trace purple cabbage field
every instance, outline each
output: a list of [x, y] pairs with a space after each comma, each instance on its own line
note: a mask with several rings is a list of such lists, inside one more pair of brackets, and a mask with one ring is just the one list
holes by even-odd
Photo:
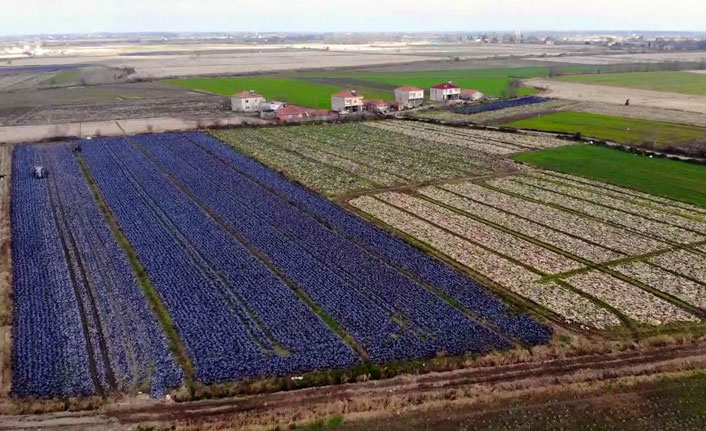
[[[390, 234], [234, 150], [204, 132], [159, 134], [81, 141], [82, 152], [75, 156], [67, 144], [19, 146], [13, 158], [12, 214], [15, 302], [13, 391], [19, 395], [80, 395], [116, 391], [129, 392], [148, 386], [155, 397], [182, 383], [182, 373], [169, 351], [165, 338], [125, 255], [110, 231], [78, 162], [82, 160], [165, 307], [194, 367], [196, 380], [206, 384], [348, 367], [367, 360], [377, 363], [508, 349], [516, 343], [532, 346], [549, 342], [553, 331], [528, 316], [514, 312], [475, 281]], [[48, 178], [37, 180], [30, 173], [35, 164], [48, 168]]]
[[[12, 219], [13, 237], [12, 246], [15, 313], [13, 327], [13, 392], [19, 395], [59, 396], [82, 395], [119, 390], [127, 392], [148, 387], [155, 396], [181, 384], [182, 373], [169, 352], [165, 338], [140, 289], [129, 262], [107, 226], [76, 160], [67, 145], [17, 146], [13, 155]], [[50, 179], [35, 180], [30, 167], [42, 164], [50, 173]]]
[[452, 109], [453, 113], [468, 115], [497, 110], [541, 103], [549, 101], [549, 99], [535, 96], [529, 96], [520, 98], [499, 100], [497, 101], [472, 105], [462, 106]]

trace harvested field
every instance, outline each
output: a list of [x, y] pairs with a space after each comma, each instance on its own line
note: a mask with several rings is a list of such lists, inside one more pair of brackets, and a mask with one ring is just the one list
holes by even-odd
[[706, 116], [699, 113], [653, 107], [639, 106], [641, 107], [628, 106], [613, 104], [594, 102], [576, 102], [564, 101], [567, 105], [564, 110], [578, 111], [611, 116], [627, 118], [632, 118], [673, 123], [687, 124], [702, 127], [706, 127]]
[[691, 51], [687, 52], [659, 52], [639, 54], [634, 54], [624, 53], [583, 56], [576, 56], [572, 55], [557, 57], [548, 57], [536, 58], [535, 60], [545, 62], [545, 61], [586, 65], [614, 65], [628, 63], [652, 63], [675, 62], [692, 62], [697, 63], [706, 60], [706, 52], [702, 51]]
[[539, 89], [541, 96], [583, 102], [608, 103], [622, 105], [629, 99], [631, 107], [644, 107], [678, 110], [706, 114], [706, 96], [682, 94], [629, 88], [582, 84], [537, 78], [524, 81], [524, 85]]
[[125, 119], [173, 116], [190, 117], [224, 113], [230, 104], [220, 96], [201, 93], [185, 90], [178, 87], [159, 83], [127, 83], [121, 84], [66, 88], [39, 89], [5, 93], [0, 98], [0, 126], [56, 124], [97, 121], [109, 121]]

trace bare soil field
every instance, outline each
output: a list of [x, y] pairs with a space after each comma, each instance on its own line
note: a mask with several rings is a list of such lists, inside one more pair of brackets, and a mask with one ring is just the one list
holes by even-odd
[[226, 51], [198, 46], [187, 52], [182, 51], [170, 52], [168, 46], [160, 51], [146, 52], [131, 47], [107, 48], [102, 51], [85, 51], [68, 56], [21, 58], [12, 59], [11, 63], [0, 65], [0, 74], [4, 67], [85, 64], [95, 65], [116, 69], [134, 68], [136, 73], [131, 75], [131, 79], [159, 79], [163, 78], [210, 75], [246, 74], [307, 69], [376, 66], [415, 63], [443, 58], [463, 60], [539, 56], [560, 56], [579, 53], [602, 53], [606, 48], [572, 45], [567, 46], [480, 44], [418, 45], [335, 45], [310, 44], [306, 45], [295, 45], [291, 48], [280, 46], [250, 46], [246, 49], [231, 49]]
[[706, 114], [706, 97], [693, 95], [616, 87], [570, 83], [538, 78], [524, 81], [524, 85], [539, 89], [543, 96], [548, 97], [586, 102], [606, 103], [620, 105], [625, 105], [626, 100], [630, 99], [630, 107], [644, 107], [668, 109]]
[[204, 116], [155, 117], [133, 118], [121, 120], [112, 120], [49, 124], [43, 125], [0, 126], [0, 143], [22, 143], [81, 137], [115, 136], [127, 134], [158, 133], [169, 131], [178, 131], [193, 130], [211, 127], [220, 127], [244, 125], [262, 125], [268, 123], [258, 117], [252, 117], [224, 114], [213, 114]]
[[198, 92], [156, 82], [140, 82], [106, 85], [43, 89], [32, 89], [2, 93], [0, 100], [0, 126], [10, 126], [36, 124], [58, 124], [78, 122], [120, 120], [134, 118], [212, 115], [224, 113], [228, 109], [229, 101], [220, 96]]
[[706, 116], [700, 113], [683, 111], [653, 107], [641, 106], [638, 108], [631, 106], [594, 102], [585, 102], [572, 105], [564, 110], [570, 110], [622, 117], [687, 124], [703, 127], [706, 127]]
[[578, 64], [595, 65], [608, 65], [628, 63], [646, 63], [669, 62], [695, 62], [706, 61], [706, 52], [702, 51], [691, 51], [687, 52], [672, 52], [666, 53], [665, 52], [633, 54], [621, 53], [601, 55], [579, 56], [578, 55], [557, 57], [552, 58], [548, 57], [537, 58], [534, 60], [543, 61], [551, 61]]
[[[0, 417], [0, 430], [37, 429], [54, 430], [80, 427], [84, 430], [128, 430], [139, 426], [173, 427], [179, 430], [229, 429], [260, 430], [298, 426], [331, 417], [343, 417], [353, 429], [367, 429], [377, 423], [385, 423], [388, 418], [398, 417], [401, 411], [414, 412], [444, 409], [448, 417], [465, 410], [479, 413], [506, 410], [516, 399], [533, 400], [556, 395], [558, 400], [582, 396], [586, 399], [602, 395], [608, 387], [624, 387], [626, 392], [636, 383], [656, 380], [656, 373], [683, 373], [706, 366], [706, 357], [701, 343], [608, 354], [596, 354], [564, 359], [540, 360], [514, 364], [472, 368], [412, 376], [401, 376], [393, 379], [236, 398], [178, 403], [130, 400], [92, 412], [65, 412], [56, 414]], [[405, 430], [404, 422], [397, 422]], [[562, 401], [550, 401], [555, 405]]]

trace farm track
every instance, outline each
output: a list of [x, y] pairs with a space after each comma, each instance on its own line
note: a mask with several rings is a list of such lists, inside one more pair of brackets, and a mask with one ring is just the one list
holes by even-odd
[[[63, 251], [66, 259], [71, 282], [79, 309], [79, 313], [86, 345], [88, 358], [88, 365], [94, 387], [99, 395], [105, 395], [100, 380], [96, 360], [96, 353], [92, 344], [91, 333], [89, 326], [86, 307], [82, 300], [78, 285], [78, 277], [71, 259], [70, 247], [67, 243], [67, 239], [65, 235], [64, 229], [60, 227], [62, 223], [67, 223], [64, 217], [58, 214], [59, 210], [52, 192], [48, 191], [50, 205], [53, 218], [54, 218]], [[77, 250], [73, 248], [75, 254]], [[51, 184], [52, 181], [47, 180]]]
[[[23, 429], [76, 429], [70, 421], [89, 423], [94, 426], [112, 426], [117, 429], [143, 423], [172, 423], [179, 420], [187, 421], [225, 418], [231, 415], [247, 415], [251, 417], [276, 411], [280, 420], [301, 411], [314, 411], [318, 407], [338, 402], [344, 405], [360, 399], [378, 399], [384, 397], [421, 397], [458, 389], [477, 387], [493, 388], [522, 381], [533, 389], [562, 382], [593, 381], [654, 374], [675, 367], [692, 370], [706, 366], [706, 345], [700, 344], [664, 347], [602, 355], [597, 354], [572, 358], [468, 369], [412, 376], [402, 376], [386, 380], [336, 386], [322, 387], [239, 398], [178, 403], [128, 404], [109, 406], [103, 410], [92, 412], [63, 413], [56, 415], [19, 416], [9, 420], [6, 425], [0, 425], [0, 430], [5, 431]], [[604, 370], [606, 374], [597, 379], [589, 377], [591, 373], [599, 373]], [[58, 418], [62, 419], [52, 426]]]
[[0, 149], [0, 193], [0, 398], [10, 393], [12, 373], [11, 368], [11, 353], [13, 312], [12, 293], [12, 261], [10, 245], [11, 241], [10, 214], [11, 157], [12, 146], [2, 145]]

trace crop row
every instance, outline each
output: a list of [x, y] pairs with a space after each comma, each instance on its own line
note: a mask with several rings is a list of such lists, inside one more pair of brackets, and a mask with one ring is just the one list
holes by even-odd
[[450, 206], [467, 213], [504, 227], [531, 238], [535, 238], [560, 249], [593, 262], [603, 262], [617, 259], [623, 255], [589, 242], [544, 226], [540, 224], [495, 208], [489, 205], [475, 201], [436, 187], [427, 187], [417, 190], [422, 194], [436, 201]]
[[472, 149], [474, 144], [479, 144], [495, 146], [507, 149], [513, 149], [513, 152], [521, 151], [529, 149], [540, 149], [568, 145], [567, 141], [558, 139], [544, 135], [530, 134], [509, 133], [497, 131], [458, 127], [454, 127], [430, 123], [414, 122], [390, 122], [386, 123], [374, 123], [377, 124], [384, 124], [390, 127], [394, 127], [405, 128], [412, 131], [416, 130], [423, 132], [434, 132], [440, 135], [452, 137], [456, 139], [460, 138], [468, 142], [464, 144]]
[[568, 278], [567, 282], [579, 289], [596, 297], [619, 310], [630, 318], [638, 322], [651, 325], [659, 325], [676, 322], [692, 322], [699, 321], [696, 317], [668, 302], [642, 289], [627, 282], [600, 271], [593, 271]]
[[488, 247], [496, 252], [548, 274], [560, 273], [583, 267], [583, 265], [547, 249], [505, 232], [421, 199], [399, 193], [385, 193], [377, 195], [377, 198], [418, 216], [429, 222], [446, 229], [476, 243]]
[[619, 265], [613, 268], [617, 271], [637, 281], [678, 298], [699, 308], [706, 309], [706, 286], [700, 284], [683, 277], [674, 274], [664, 269], [642, 262], [638, 261]]
[[532, 96], [513, 99], [508, 99], [485, 103], [464, 106], [455, 108], [452, 111], [459, 114], [466, 114], [466, 115], [479, 113], [489, 111], [493, 111], [527, 105], [530, 105], [548, 102], [549, 99], [533, 96]]
[[667, 253], [651, 258], [650, 261], [660, 266], [696, 280], [701, 283], [706, 285], [706, 259], [701, 255], [683, 250], [679, 250]]
[[625, 212], [669, 225], [693, 231], [699, 233], [706, 233], [706, 220], [700, 222], [688, 217], [681, 216], [667, 211], [657, 206], [647, 206], [632, 202], [628, 200], [610, 196], [603, 192], [591, 190], [587, 190], [544, 177], [538, 178], [533, 175], [529, 175], [524, 177], [518, 177], [517, 181], [521, 183], [545, 189], [549, 189], [558, 193], [581, 200], [590, 202], [613, 209]]
[[219, 142], [207, 135], [195, 133], [188, 135], [188, 138], [230, 168], [251, 179], [278, 197], [356, 245], [369, 254], [377, 257], [388, 266], [409, 275], [415, 280], [433, 287], [465, 307], [484, 320], [492, 323], [505, 334], [531, 345], [547, 342], [551, 336], [551, 329], [538, 323], [525, 315], [512, 312], [498, 299], [490, 295], [481, 285], [459, 272], [449, 267], [373, 225], [351, 214], [335, 204], [299, 186], [255, 161], [235, 152], [230, 151]]
[[630, 200], [636, 203], [648, 206], [656, 206], [659, 208], [702, 219], [706, 218], [706, 209], [682, 202], [673, 200], [666, 198], [598, 181], [556, 172], [546, 172], [542, 174], [550, 178], [561, 179], [569, 183], [581, 186], [586, 189], [611, 196], [620, 199]]
[[[206, 383], [347, 366], [357, 362], [355, 354], [312, 312], [282, 280], [180, 190], [143, 154], [128, 140], [119, 138], [94, 141], [84, 145], [83, 155], [118, 222], [133, 246], [173, 318], [174, 323], [194, 363], [197, 378]], [[151, 139], [145, 135], [137, 140]]]
[[[113, 237], [96, 203], [78, 164], [67, 146], [27, 146], [16, 149], [13, 192], [18, 198], [13, 206], [13, 227], [16, 237], [13, 243], [15, 303], [13, 392], [19, 395], [81, 395], [109, 389], [134, 390], [147, 383], [153, 394], [159, 395], [181, 383], [181, 371], [173, 360], [156, 320], [148, 306], [127, 258]], [[52, 173], [47, 180], [34, 180], [30, 168], [35, 164], [44, 166]], [[33, 211], [28, 223], [36, 222], [34, 235], [28, 233], [22, 223], [28, 208]], [[72, 350], [70, 355], [60, 350], [63, 343]], [[47, 348], [38, 349], [44, 342]]]
[[368, 127], [381, 129], [425, 140], [463, 148], [472, 149], [477, 151], [491, 154], [504, 155], [522, 151], [523, 147], [511, 145], [505, 145], [498, 143], [492, 143], [481, 140], [472, 140], [465, 136], [460, 136], [453, 133], [453, 129], [449, 128], [441, 128], [441, 126], [429, 125], [423, 123], [405, 122], [381, 122], [368, 124]]
[[[472, 243], [449, 233], [423, 220], [368, 196], [354, 199], [349, 203], [360, 210], [378, 219], [392, 227], [418, 240], [423, 242], [454, 260], [517, 294], [533, 301], [562, 316], [568, 321], [574, 321], [590, 326], [595, 326], [596, 320], [594, 316], [605, 316], [607, 312], [586, 299], [569, 290], [538, 283], [540, 276], [520, 265]], [[610, 316], [600, 322], [611, 322]]]
[[469, 182], [450, 184], [442, 186], [443, 189], [456, 193], [464, 197], [493, 207], [537, 223], [557, 231], [592, 242], [606, 248], [628, 255], [648, 253], [665, 247], [663, 243], [647, 238], [639, 237], [621, 228], [609, 225], [542, 204], [529, 201], [504, 193], [500, 192]]
[[[512, 178], [503, 178], [487, 182], [491, 186], [550, 204], [580, 212], [605, 222], [609, 222], [641, 233], [649, 237], [653, 237], [663, 240], [684, 243], [697, 242], [705, 237], [676, 226], [654, 221], [618, 210], [606, 207], [586, 201], [577, 199], [555, 192], [524, 183], [522, 179]], [[587, 197], [592, 196], [587, 193]]]
[[331, 125], [262, 130], [263, 135], [270, 136], [272, 142], [278, 143], [287, 142], [302, 149], [313, 148], [326, 151], [370, 166], [380, 171], [391, 173], [403, 178], [408, 182], [419, 182], [462, 175], [470, 171], [485, 173], [484, 169], [469, 154], [457, 153], [457, 158], [438, 148], [425, 147], [420, 140], [365, 127], [359, 124]]

